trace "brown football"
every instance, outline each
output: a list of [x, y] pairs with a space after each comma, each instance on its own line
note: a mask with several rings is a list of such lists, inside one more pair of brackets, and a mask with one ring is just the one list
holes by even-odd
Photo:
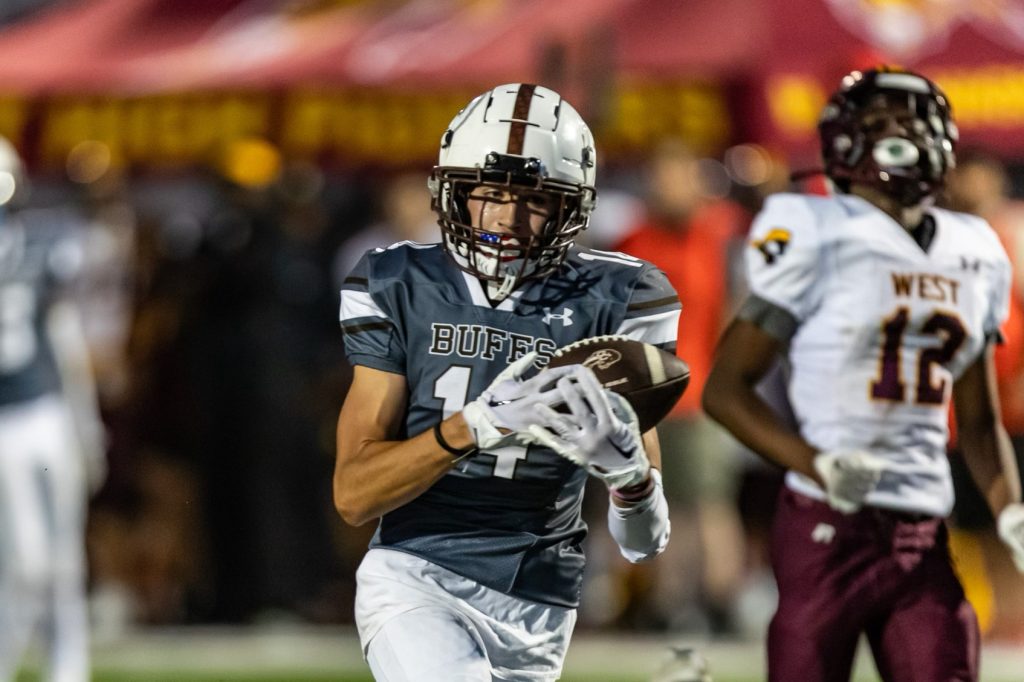
[[576, 364], [582, 364], [590, 368], [604, 387], [621, 395], [630, 403], [637, 415], [642, 433], [651, 429], [668, 414], [687, 388], [690, 376], [689, 366], [675, 355], [650, 344], [637, 341], [624, 336], [611, 335], [587, 338], [565, 346], [556, 351], [548, 366], [553, 367]]

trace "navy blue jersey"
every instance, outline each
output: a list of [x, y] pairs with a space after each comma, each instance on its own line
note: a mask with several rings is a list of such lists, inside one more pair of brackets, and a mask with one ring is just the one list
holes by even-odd
[[[607, 334], [623, 334], [674, 351], [680, 303], [665, 275], [650, 263], [622, 254], [575, 248], [557, 273], [545, 279], [526, 283], [493, 309], [479, 281], [456, 267], [442, 246], [405, 242], [367, 253], [348, 277], [341, 292], [341, 319], [346, 351], [351, 363], [406, 376], [409, 395], [404, 435], [409, 438], [430, 428], [477, 397], [508, 364], [531, 351], [539, 352], [538, 365], [545, 365], [557, 348], [580, 339]], [[371, 544], [410, 552], [501, 592], [539, 602], [567, 606], [578, 605], [584, 559], [580, 548], [587, 529], [579, 515], [586, 472], [544, 447], [507, 446], [465, 460], [416, 499], [383, 516]]]
[[0, 225], [0, 406], [26, 401], [60, 389], [59, 375], [45, 324], [48, 308], [60, 286], [77, 266], [72, 242], [57, 239], [51, 230], [24, 225], [22, 221], [7, 221]]

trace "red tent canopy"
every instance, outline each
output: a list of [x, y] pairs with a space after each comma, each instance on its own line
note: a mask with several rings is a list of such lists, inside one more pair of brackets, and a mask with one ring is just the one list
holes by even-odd
[[[382, 118], [406, 128], [405, 148], [435, 128], [466, 95], [501, 82], [538, 81], [559, 89], [593, 121], [612, 126], [609, 147], [623, 149], [665, 134], [682, 133], [710, 150], [732, 138], [759, 140], [797, 156], [816, 157], [815, 122], [825, 97], [846, 70], [883, 59], [921, 69], [948, 90], [966, 142], [1007, 154], [1024, 154], [1024, 7], [1009, 0], [928, 0], [882, 3], [865, 0], [373, 0], [339, 2], [267, 0], [82, 0], [54, 9], [0, 33], [0, 94], [14, 97], [0, 97], [0, 132], [17, 137], [31, 115], [23, 101], [61, 102], [76, 97], [88, 107], [119, 107], [111, 98], [193, 97], [162, 112], [70, 112], [50, 107], [42, 113], [45, 156], [57, 159], [77, 135], [112, 136], [130, 123], [154, 120], [171, 128], [164, 144], [181, 147], [178, 137], [209, 121], [193, 116], [195, 98], [299, 94], [279, 103], [229, 102], [208, 117], [235, 117], [227, 132], [265, 132], [270, 121], [293, 116], [291, 139], [310, 151], [321, 144], [348, 146], [353, 128], [368, 137], [389, 134], [387, 125], [365, 133]], [[710, 83], [713, 90], [658, 92], [663, 83]], [[607, 94], [615, 93], [618, 120], [608, 124]], [[729, 111], [725, 84], [743, 105]], [[396, 108], [387, 98], [392, 94], [414, 98]], [[730, 118], [739, 118], [739, 134], [729, 128]], [[403, 121], [430, 115], [416, 127]], [[303, 132], [311, 125], [320, 142]]]
[[1007, 157], [1024, 154], [1024, 5], [1010, 0], [921, 0], [917, 2], [878, 3], [867, 0], [766, 0], [771, 5], [769, 31], [774, 36], [769, 57], [758, 70], [759, 95], [749, 108], [749, 135], [789, 150], [792, 155], [817, 159], [816, 120], [822, 104], [846, 72], [884, 62], [912, 68], [935, 80], [948, 94], [962, 134], [962, 146], [982, 146]]
[[323, 6], [249, 0], [85, 0], [41, 15], [0, 35], [0, 90], [30, 94], [71, 92], [130, 93], [204, 89], [288, 87], [296, 85], [357, 85], [411, 88], [468, 87], [549, 76], [550, 64], [561, 50], [570, 70], [579, 71], [596, 62], [628, 77], [699, 75], [706, 78], [751, 67], [763, 34], [757, 30], [760, 13], [743, 0], [688, 2], [667, 0], [410, 0], [406, 2], [353, 2]]
[[229, 16], [245, 0], [99, 0], [62, 6], [40, 14], [31, 21], [9, 27], [0, 37], [0, 87], [3, 91], [29, 94], [89, 91], [107, 91], [121, 87], [125, 67], [133, 61], [148, 55], [172, 50], [200, 39], [213, 24]]
[[565, 94], [601, 133], [605, 150], [613, 153], [641, 149], [667, 134], [683, 137], [698, 149], [713, 152], [729, 141], [732, 132], [724, 82], [750, 69], [762, 41], [758, 11], [743, 0], [351, 0], [342, 2], [266, 0], [81, 0], [0, 32], [0, 133], [15, 139], [40, 164], [55, 165], [83, 138], [106, 142], [118, 157], [142, 163], [199, 161], [215, 145], [246, 135], [266, 136], [293, 154], [400, 162], [432, 155], [442, 127], [469, 95], [502, 82], [541, 81]]

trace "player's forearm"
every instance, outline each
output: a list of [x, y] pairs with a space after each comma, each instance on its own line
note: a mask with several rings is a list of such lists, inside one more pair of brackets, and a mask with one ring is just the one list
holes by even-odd
[[780, 420], [775, 412], [758, 394], [753, 387], [739, 382], [731, 386], [720, 386], [711, 377], [703, 395], [703, 408], [710, 417], [719, 423], [743, 444], [766, 459], [781, 466], [798, 472], [817, 481], [818, 476], [813, 467], [813, 460], [817, 450]]
[[783, 338], [767, 331], [755, 320], [739, 317], [730, 324], [719, 343], [714, 364], [706, 382], [702, 396], [702, 405], [707, 414], [722, 425], [744, 444], [768, 460], [821, 482], [812, 464], [817, 450], [781, 420], [775, 411], [756, 391], [756, 386], [766, 377], [785, 347]]
[[1021, 501], [1020, 476], [1009, 437], [1003, 426], [997, 422], [988, 428], [978, 429], [959, 427], [958, 432], [959, 443], [969, 470], [976, 485], [985, 498], [994, 515], [998, 515], [1006, 505]]
[[[336, 509], [345, 521], [352, 525], [361, 525], [405, 504], [419, 496], [452, 468], [456, 458], [438, 443], [431, 428], [415, 437], [402, 441], [380, 441], [366, 440], [351, 442], [339, 433], [339, 452], [334, 475], [334, 498]], [[472, 440], [460, 416], [456, 415], [441, 424], [442, 436], [451, 447], [459, 449], [472, 445]]]
[[998, 515], [1006, 505], [1021, 501], [1020, 479], [1011, 442], [1002, 424], [995, 376], [994, 349], [990, 344], [963, 373], [954, 386], [953, 395], [959, 444], [972, 477], [994, 514]]

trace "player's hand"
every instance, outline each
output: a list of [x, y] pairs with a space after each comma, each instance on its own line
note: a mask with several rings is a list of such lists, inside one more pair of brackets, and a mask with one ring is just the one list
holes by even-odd
[[1009, 547], [1018, 570], [1024, 573], [1024, 503], [1014, 503], [1005, 507], [999, 515], [997, 521], [997, 527], [998, 533], [1003, 542]]
[[650, 470], [635, 412], [624, 398], [602, 387], [591, 370], [576, 364], [579, 370], [571, 376], [559, 378], [558, 384], [564, 395], [569, 414], [560, 413], [546, 406], [538, 409], [543, 419], [528, 429], [533, 441], [543, 445], [587, 470], [592, 475], [600, 479], [611, 489], [630, 487], [646, 481]]
[[829, 505], [833, 508], [845, 514], [850, 514], [859, 510], [868, 494], [874, 490], [880, 479], [886, 464], [884, 460], [866, 451], [860, 450], [836, 450], [817, 454], [813, 464], [815, 469], [825, 484], [825, 490]]
[[517, 434], [525, 434], [530, 425], [537, 423], [538, 417], [537, 406], [551, 406], [564, 402], [565, 398], [557, 385], [558, 379], [575, 371], [571, 366], [542, 371], [530, 379], [523, 378], [536, 360], [537, 353], [532, 352], [507, 366], [478, 397], [463, 408], [462, 414], [477, 446], [483, 450], [492, 449], [500, 445], [511, 444], [505, 440]]

